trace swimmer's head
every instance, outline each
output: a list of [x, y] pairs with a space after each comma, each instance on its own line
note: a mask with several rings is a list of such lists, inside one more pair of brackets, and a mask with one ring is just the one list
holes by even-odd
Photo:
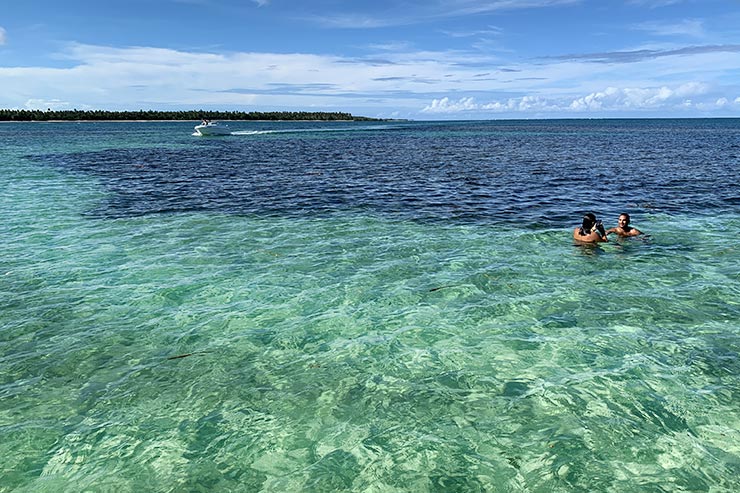
[[619, 215], [618, 221], [619, 227], [623, 228], [629, 225], [630, 221], [630, 217], [628, 213], [623, 213]]
[[596, 216], [592, 213], [588, 213], [583, 216], [582, 227], [583, 231], [590, 231], [596, 222]]

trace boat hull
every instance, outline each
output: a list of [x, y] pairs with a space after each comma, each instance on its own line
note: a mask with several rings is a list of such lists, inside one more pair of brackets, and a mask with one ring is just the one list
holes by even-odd
[[198, 125], [194, 127], [196, 135], [203, 136], [209, 136], [230, 135], [231, 132], [228, 126], [215, 123], [210, 123], [208, 124], [204, 124]]

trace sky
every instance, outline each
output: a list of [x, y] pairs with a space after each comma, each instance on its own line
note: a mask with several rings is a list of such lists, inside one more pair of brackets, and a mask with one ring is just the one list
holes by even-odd
[[740, 0], [63, 0], [0, 0], [0, 108], [23, 109], [293, 111], [340, 111], [368, 117], [439, 120], [566, 118], [740, 117]]

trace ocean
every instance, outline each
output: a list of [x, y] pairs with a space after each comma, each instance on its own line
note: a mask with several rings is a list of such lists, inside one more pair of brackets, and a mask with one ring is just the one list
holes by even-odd
[[[230, 137], [193, 137], [193, 122], [2, 123], [0, 134], [0, 492], [608, 492], [740, 492], [740, 119], [416, 122], [230, 122]], [[593, 246], [574, 245], [571, 231], [592, 211], [610, 228], [625, 211], [644, 235]]]

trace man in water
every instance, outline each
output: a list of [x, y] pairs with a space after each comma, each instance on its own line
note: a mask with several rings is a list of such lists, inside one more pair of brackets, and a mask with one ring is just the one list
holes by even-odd
[[636, 236], [642, 234], [642, 232], [636, 228], [629, 226], [630, 220], [630, 216], [626, 213], [622, 213], [618, 219], [618, 226], [610, 229], [606, 231], [606, 234], [615, 233], [621, 237], [629, 237]]

